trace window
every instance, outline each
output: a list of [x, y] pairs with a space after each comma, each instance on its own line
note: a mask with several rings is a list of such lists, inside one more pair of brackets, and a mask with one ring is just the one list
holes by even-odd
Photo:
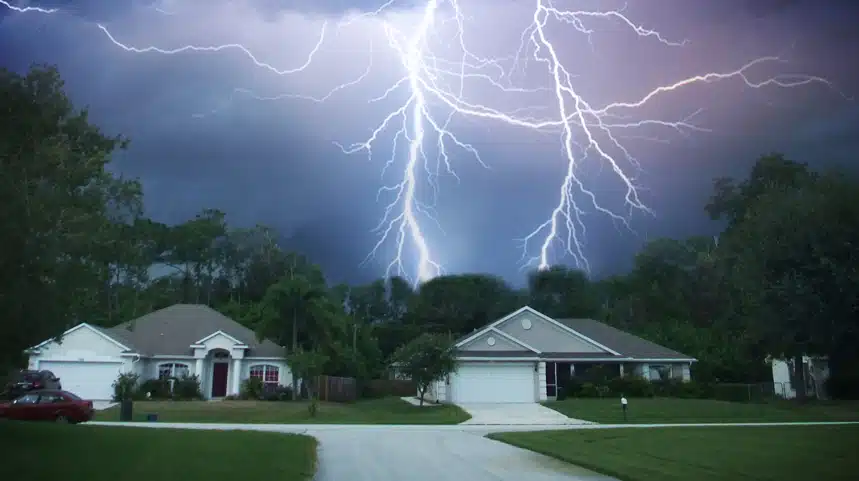
[[39, 398], [39, 394], [28, 394], [23, 396], [22, 396], [13, 401], [13, 404], [19, 405], [28, 404], [36, 404]]
[[39, 404], [46, 404], [68, 402], [61, 394], [57, 393], [51, 393], [49, 394], [42, 394], [39, 400]]
[[665, 381], [671, 378], [671, 365], [650, 365], [650, 381]]
[[250, 367], [250, 378], [259, 378], [265, 383], [279, 384], [279, 367], [272, 365], [255, 365]]
[[167, 363], [159, 366], [159, 379], [180, 378], [187, 376], [189, 373], [189, 369], [188, 365], [180, 363]]

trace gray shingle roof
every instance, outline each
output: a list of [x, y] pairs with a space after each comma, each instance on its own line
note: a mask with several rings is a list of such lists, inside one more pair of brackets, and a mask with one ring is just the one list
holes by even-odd
[[253, 331], [224, 315], [204, 305], [184, 304], [176, 304], [108, 329], [96, 328], [135, 351], [145, 356], [158, 355], [192, 355], [191, 344], [216, 332], [221, 331], [249, 346], [246, 357], [285, 357], [285, 349], [268, 340], [258, 341]]
[[673, 350], [649, 341], [601, 322], [591, 319], [555, 319], [559, 322], [587, 337], [627, 357], [638, 359], [673, 359], [694, 360], [693, 358]]

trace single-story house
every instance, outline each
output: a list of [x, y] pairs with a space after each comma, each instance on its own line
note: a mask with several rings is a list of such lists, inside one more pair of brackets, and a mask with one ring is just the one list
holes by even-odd
[[238, 394], [242, 380], [259, 376], [266, 384], [289, 385], [293, 380], [286, 361], [284, 348], [268, 340], [258, 341], [253, 331], [224, 315], [204, 305], [176, 304], [111, 328], [104, 328], [85, 323], [78, 324], [56, 339], [50, 339], [25, 351], [29, 356], [29, 369], [48, 370], [60, 378], [63, 388], [85, 399], [109, 400], [113, 393], [112, 385], [120, 373], [137, 373], [141, 380], [198, 375], [204, 398], [217, 398]]
[[621, 376], [633, 375], [649, 380], [673, 379], [691, 380], [690, 368], [695, 359], [592, 319], [554, 319], [526, 306], [456, 341], [455, 346], [458, 362], [456, 372], [432, 386], [427, 398], [432, 401], [458, 403], [531, 403], [556, 398], [558, 388], [573, 376], [581, 374], [596, 365], [608, 366]]

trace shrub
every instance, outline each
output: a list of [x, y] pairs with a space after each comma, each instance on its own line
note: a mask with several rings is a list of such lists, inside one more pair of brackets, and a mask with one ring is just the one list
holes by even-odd
[[173, 399], [182, 400], [193, 400], [202, 399], [202, 395], [199, 378], [197, 375], [185, 375], [180, 378], [174, 378], [172, 397]]
[[836, 399], [854, 400], [859, 399], [859, 372], [855, 371], [848, 371], [844, 372], [835, 372], [825, 381], [824, 388], [829, 397]]
[[142, 383], [138, 391], [143, 399], [148, 394], [151, 399], [170, 399], [170, 387], [167, 379], [148, 379]]
[[239, 397], [244, 400], [259, 400], [263, 399], [264, 393], [264, 384], [261, 378], [255, 377], [250, 377], [241, 382]]
[[576, 377], [568, 379], [561, 387], [562, 392], [565, 397], [571, 397], [580, 396], [583, 386], [583, 381]]
[[647, 380], [635, 377], [626, 377], [622, 378], [618, 377], [610, 380], [608, 386], [612, 395], [636, 398], [653, 397], [655, 393], [654, 385]]
[[610, 392], [608, 386], [595, 384], [593, 383], [587, 382], [583, 384], [579, 394], [580, 397], [587, 397], [591, 398], [602, 397], [606, 397]]
[[292, 400], [292, 391], [291, 387], [271, 384], [265, 384], [262, 393], [262, 399], [268, 401], [288, 401]]
[[112, 400], [116, 402], [133, 399], [138, 397], [137, 385], [139, 380], [139, 375], [135, 373], [121, 373], [112, 384], [113, 392]]

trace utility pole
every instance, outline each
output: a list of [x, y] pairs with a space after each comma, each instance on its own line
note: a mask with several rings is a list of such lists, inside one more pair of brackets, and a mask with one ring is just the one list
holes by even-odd
[[352, 342], [353, 352], [357, 352], [357, 337], [358, 325], [353, 315], [353, 331]]

